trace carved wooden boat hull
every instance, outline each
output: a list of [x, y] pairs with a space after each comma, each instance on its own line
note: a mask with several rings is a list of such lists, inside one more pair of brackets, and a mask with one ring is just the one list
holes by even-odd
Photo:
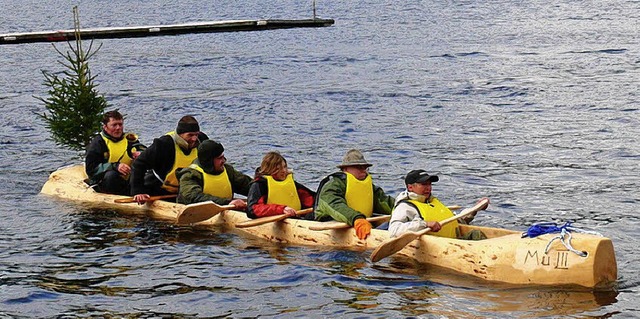
[[[609, 238], [573, 232], [572, 244], [575, 249], [586, 252], [586, 257], [582, 257], [570, 251], [558, 240], [553, 241], [545, 254], [548, 244], [558, 234], [549, 234], [531, 238], [521, 238], [521, 232], [496, 228], [460, 225], [461, 231], [465, 233], [472, 229], [482, 230], [489, 239], [478, 241], [458, 240], [426, 235], [412, 242], [397, 253], [414, 259], [419, 262], [445, 268], [489, 281], [520, 285], [560, 285], [577, 286], [601, 290], [612, 289], [617, 279], [617, 267], [613, 245]], [[208, 220], [193, 225], [193, 227], [216, 228], [259, 237], [274, 242], [289, 244], [344, 248], [362, 250], [373, 249], [388, 239], [388, 232], [374, 229], [366, 240], [359, 240], [352, 229], [313, 231], [308, 228], [319, 222], [294, 219], [247, 228], [234, 228], [236, 224], [249, 220], [245, 213], [227, 210]], [[115, 203], [114, 200], [124, 196], [96, 193], [83, 182], [86, 177], [82, 164], [62, 168], [52, 173], [40, 193], [82, 203], [89, 207], [115, 209], [123, 213], [146, 214], [152, 218], [175, 222], [177, 215], [186, 205], [160, 201], [144, 205]]]

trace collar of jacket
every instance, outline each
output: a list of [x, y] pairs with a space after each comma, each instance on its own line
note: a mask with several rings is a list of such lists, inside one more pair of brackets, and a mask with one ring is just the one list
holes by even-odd
[[200, 159], [195, 159], [193, 163], [201, 167], [205, 173], [213, 175], [218, 175], [221, 173], [217, 173], [214, 171], [213, 162], [214, 161], [212, 161], [208, 163], [202, 163], [198, 160]]
[[425, 203], [430, 199], [423, 195], [416, 194], [416, 193], [405, 190], [406, 191], [401, 192], [396, 198], [395, 202], [396, 204], [402, 200], [408, 199], [409, 200], [416, 200]]
[[101, 132], [102, 135], [106, 138], [112, 141], [117, 142], [121, 141], [125, 136], [125, 134], [123, 134], [120, 138], [116, 138], [110, 135], [103, 129]]

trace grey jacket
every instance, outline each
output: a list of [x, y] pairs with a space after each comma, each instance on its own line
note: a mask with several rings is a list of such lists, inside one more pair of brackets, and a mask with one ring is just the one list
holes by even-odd
[[409, 231], [418, 231], [427, 227], [427, 223], [423, 220], [415, 206], [401, 201], [407, 199], [411, 199], [424, 201], [426, 197], [413, 193], [414, 192], [403, 191], [396, 197], [395, 206], [392, 212], [388, 229], [391, 239]]

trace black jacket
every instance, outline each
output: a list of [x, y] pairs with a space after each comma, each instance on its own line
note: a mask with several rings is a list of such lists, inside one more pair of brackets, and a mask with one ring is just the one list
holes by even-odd
[[[92, 185], [99, 183], [102, 179], [105, 173], [110, 170], [117, 170], [118, 163], [109, 163], [109, 150], [101, 134], [99, 134], [93, 138], [87, 147], [85, 159], [85, 169], [86, 173], [89, 178], [88, 183]], [[143, 151], [147, 147], [140, 143], [135, 134], [131, 133], [125, 133], [121, 139], [113, 139], [114, 141], [118, 141], [124, 138], [128, 139], [127, 153], [132, 159], [132, 149], [134, 148], [138, 151]], [[105, 134], [109, 139], [109, 134]]]
[[[161, 186], [166, 176], [171, 170], [175, 161], [175, 144], [173, 139], [169, 134], [164, 136], [154, 139], [153, 143], [133, 162], [130, 180], [132, 195], [145, 194], [156, 195], [156, 189]], [[209, 138], [207, 135], [201, 132], [198, 138], [200, 142]], [[154, 171], [162, 181], [155, 177], [153, 173]]]

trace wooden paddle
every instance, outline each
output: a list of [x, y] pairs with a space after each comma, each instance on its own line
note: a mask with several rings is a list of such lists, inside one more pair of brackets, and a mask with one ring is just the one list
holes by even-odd
[[[274, 216], [270, 216], [254, 219], [240, 223], [235, 225], [236, 228], [245, 228], [262, 225], [268, 223], [277, 222], [286, 219], [291, 216], [285, 215], [276, 215]], [[313, 208], [309, 208], [301, 210], [296, 212], [296, 216], [304, 215], [309, 213], [313, 211]]]
[[[150, 202], [158, 200], [165, 199], [173, 198], [177, 197], [177, 194], [170, 194], [168, 195], [150, 196], [148, 200], [146, 200], [146, 202]], [[125, 198], [115, 199], [114, 202], [117, 203], [132, 203], [137, 202], [131, 197], [129, 198]]]
[[[407, 244], [432, 230], [428, 227], [418, 232], [408, 232], [404, 233], [398, 237], [389, 239], [380, 245], [372, 252], [371, 257], [372, 262], [376, 262], [393, 254], [403, 249]], [[489, 204], [489, 199], [483, 198], [472, 207], [463, 210], [461, 213], [439, 222], [443, 226], [450, 222], [487, 208]]]
[[203, 221], [211, 218], [219, 213], [230, 209], [234, 209], [236, 205], [227, 205], [221, 206], [216, 203], [211, 201], [196, 203], [187, 205], [177, 216], [177, 224], [191, 224]]
[[[331, 230], [348, 228], [352, 227], [346, 223], [335, 221], [329, 221], [327, 222], [323, 222], [321, 225], [311, 226], [308, 229], [318, 231], [325, 230]], [[366, 221], [373, 222], [385, 222], [390, 219], [390, 215], [380, 215], [382, 216], [369, 217]], [[447, 206], [451, 210], [456, 210], [462, 208], [458, 204], [453, 206]]]

